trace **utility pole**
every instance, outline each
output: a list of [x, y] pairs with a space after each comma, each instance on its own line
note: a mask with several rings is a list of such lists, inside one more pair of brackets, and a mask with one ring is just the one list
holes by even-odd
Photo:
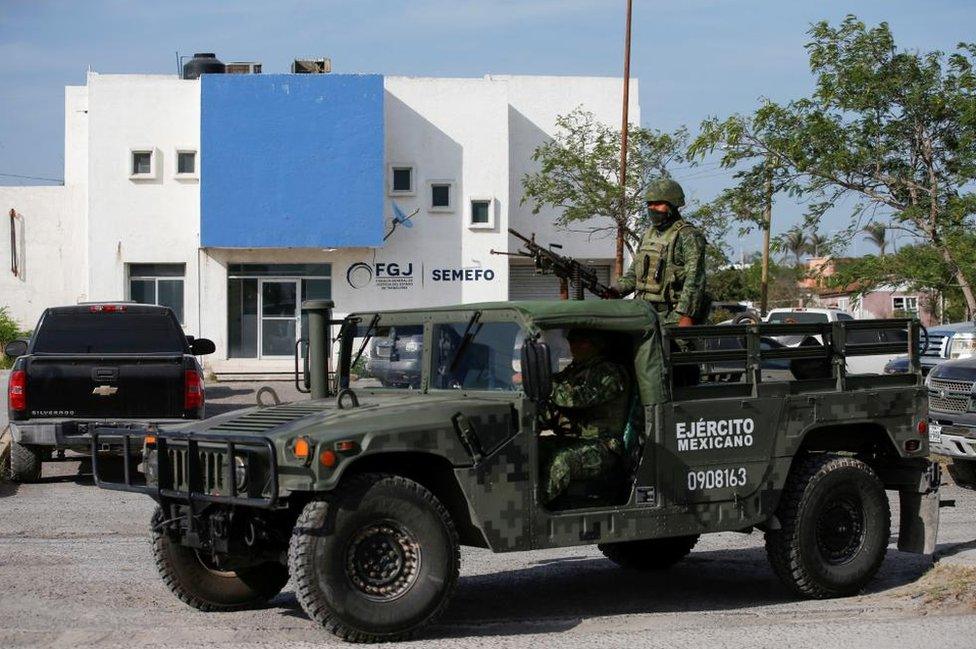
[[[627, 0], [624, 58], [622, 113], [621, 140], [620, 172], [621, 198], [620, 213], [621, 224], [626, 223], [627, 216], [627, 202], [626, 191], [627, 169], [628, 126], [629, 92], [630, 62], [631, 32], [632, 0]], [[616, 240], [615, 273], [617, 279], [623, 275], [624, 238], [625, 234], [622, 225], [618, 225]]]
[[773, 194], [772, 187], [772, 174], [767, 158], [766, 165], [766, 176], [764, 184], [763, 229], [763, 241], [760, 296], [760, 314], [763, 318], [767, 314], [768, 300], [768, 282], [770, 247], [771, 221], [771, 211]]

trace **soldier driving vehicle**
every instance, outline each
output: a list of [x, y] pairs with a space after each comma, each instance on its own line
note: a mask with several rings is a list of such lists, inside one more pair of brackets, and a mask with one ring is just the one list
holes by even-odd
[[[327, 304], [310, 304], [310, 373], [313, 395], [336, 389], [338, 396], [230, 413], [176, 429], [103, 426], [93, 434], [93, 443], [145, 436], [145, 477], [127, 474], [122, 482], [107, 482], [96, 461], [94, 471], [100, 487], [146, 493], [159, 503], [152, 521], [153, 552], [164, 582], [184, 602], [206, 612], [262, 605], [291, 578], [299, 603], [311, 619], [346, 641], [378, 641], [407, 639], [440, 616], [457, 586], [461, 545], [507, 552], [597, 544], [608, 558], [627, 569], [662, 569], [683, 559], [702, 533], [761, 529], [775, 574], [798, 596], [822, 598], [856, 594], [874, 577], [887, 551], [890, 514], [885, 489], [900, 496], [900, 550], [932, 553], [938, 520], [938, 469], [927, 459], [926, 408], [918, 361], [919, 324], [912, 320], [852, 321], [790, 325], [767, 324], [662, 328], [657, 310], [643, 299], [491, 303], [351, 314], [341, 322], [335, 386], [327, 385]], [[613, 383], [607, 407], [579, 420], [609, 447], [622, 444], [611, 471], [572, 473], [563, 494], [550, 502], [544, 485], [552, 473], [544, 452], [553, 409], [566, 408], [561, 385], [576, 376], [565, 350], [581, 329], [604, 336], [609, 364], [598, 383]], [[372, 335], [387, 328], [421, 327], [419, 386], [366, 387], [349, 369]], [[848, 374], [843, 358], [893, 350], [896, 343], [850, 344], [848, 331], [903, 328], [907, 339], [896, 346], [911, 357], [910, 372], [880, 376]], [[743, 362], [742, 382], [675, 385], [675, 368], [720, 360]], [[830, 371], [824, 376], [766, 381], [759, 369], [766, 359], [821, 359]], [[763, 350], [759, 337], [781, 335], [786, 328], [821, 338], [823, 345]], [[673, 339], [739, 336], [738, 349], [673, 351]]]
[[630, 267], [611, 290], [617, 296], [625, 296], [636, 291], [636, 298], [652, 303], [663, 323], [689, 326], [702, 321], [708, 307], [705, 295], [705, 240], [696, 228], [681, 217], [679, 209], [685, 205], [684, 191], [678, 183], [668, 178], [660, 178], [649, 184], [645, 196], [648, 216], [651, 226], [645, 231]]
[[572, 482], [607, 475], [619, 466], [624, 447], [623, 432], [619, 424], [626, 417], [630, 381], [626, 369], [607, 357], [607, 339], [599, 332], [575, 329], [566, 334], [573, 358], [571, 364], [553, 376], [553, 387], [550, 399], [553, 412], [555, 434], [540, 439], [540, 454], [543, 468], [542, 501], [552, 507], [555, 499], [563, 494]]

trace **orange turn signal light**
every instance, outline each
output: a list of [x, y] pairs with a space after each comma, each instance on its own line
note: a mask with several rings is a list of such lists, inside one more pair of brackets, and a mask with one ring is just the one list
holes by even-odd
[[157, 443], [157, 439], [155, 435], [151, 434], [147, 434], [144, 438], [145, 445], [154, 445]]
[[352, 440], [343, 440], [337, 441], [334, 445], [334, 449], [339, 452], [348, 453], [358, 452], [359, 448], [358, 444]]
[[330, 449], [327, 449], [322, 452], [319, 457], [320, 463], [326, 468], [331, 468], [335, 466], [337, 462], [338, 458], [335, 452]]
[[304, 438], [297, 438], [293, 444], [293, 453], [297, 459], [307, 459], [310, 454], [310, 445], [308, 440]]

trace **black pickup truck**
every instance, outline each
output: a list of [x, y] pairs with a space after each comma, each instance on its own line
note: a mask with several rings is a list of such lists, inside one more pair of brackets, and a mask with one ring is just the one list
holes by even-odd
[[40, 478], [42, 462], [51, 457], [53, 451], [76, 450], [83, 452], [90, 448], [89, 431], [97, 424], [137, 422], [164, 424], [204, 418], [205, 401], [203, 371], [195, 356], [214, 352], [211, 340], [187, 338], [171, 308], [131, 303], [100, 303], [48, 308], [43, 312], [31, 339], [8, 342], [3, 352], [15, 360], [8, 382], [8, 410], [13, 440], [11, 451], [11, 478], [24, 483]]

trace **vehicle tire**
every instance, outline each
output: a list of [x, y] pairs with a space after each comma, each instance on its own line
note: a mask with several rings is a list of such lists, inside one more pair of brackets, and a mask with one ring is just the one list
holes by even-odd
[[957, 486], [968, 489], [976, 489], [976, 461], [963, 459], [953, 458], [947, 469], [953, 481]]
[[162, 508], [157, 508], [153, 516], [151, 537], [154, 556], [158, 570], [165, 584], [180, 600], [192, 607], [205, 612], [240, 610], [262, 605], [277, 595], [289, 580], [287, 567], [277, 562], [269, 562], [237, 571], [222, 571], [209, 566], [194, 549], [180, 545], [172, 539], [160, 525], [165, 520]]
[[627, 569], [645, 571], [667, 569], [684, 559], [691, 551], [699, 540], [700, 535], [683, 536], [623, 542], [599, 544], [598, 547], [605, 557], [620, 566]]
[[885, 557], [890, 533], [890, 509], [883, 485], [869, 465], [853, 458], [827, 454], [799, 458], [789, 475], [776, 514], [782, 529], [766, 531], [765, 538], [767, 555], [777, 576], [799, 596], [819, 599], [856, 594], [873, 578]]
[[294, 528], [289, 550], [289, 566], [295, 581], [297, 599], [309, 617], [340, 638], [354, 643], [405, 640], [438, 618], [446, 607], [458, 579], [460, 558], [457, 532], [447, 510], [433, 494], [420, 484], [403, 477], [386, 474], [363, 474], [344, 481], [335, 496], [327, 501], [314, 501], [306, 505]]
[[9, 474], [10, 480], [14, 482], [25, 483], [35, 482], [40, 479], [42, 471], [42, 462], [48, 455], [46, 449], [32, 445], [24, 445], [11, 440], [10, 455], [10, 467]]

